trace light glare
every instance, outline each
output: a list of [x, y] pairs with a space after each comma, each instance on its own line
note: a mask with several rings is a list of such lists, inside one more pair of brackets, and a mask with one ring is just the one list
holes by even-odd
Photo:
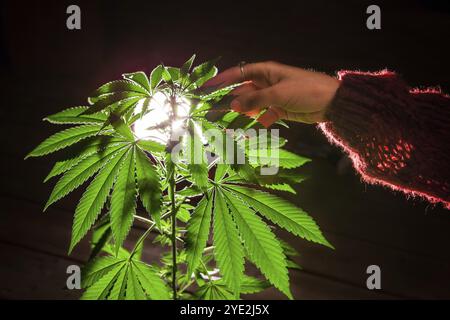
[[[170, 138], [171, 131], [176, 132], [184, 130], [184, 125], [189, 114], [190, 105], [187, 99], [180, 97], [176, 97], [177, 107], [176, 118], [170, 123], [166, 123], [170, 120], [170, 116], [172, 112], [170, 104], [165, 94], [161, 92], [156, 92], [151, 98], [148, 108], [149, 112], [135, 122], [133, 128], [134, 133], [138, 139], [147, 140], [154, 140], [158, 142], [166, 144]], [[146, 101], [143, 99], [138, 102], [135, 111], [136, 114], [141, 112]]]

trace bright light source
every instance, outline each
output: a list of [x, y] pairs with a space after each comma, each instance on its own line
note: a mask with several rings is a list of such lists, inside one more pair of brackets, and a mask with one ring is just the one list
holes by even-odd
[[[171, 131], [180, 131], [184, 130], [184, 126], [189, 113], [190, 105], [187, 99], [180, 97], [176, 98], [177, 109], [176, 111], [177, 117], [169, 123], [171, 112], [172, 114], [171, 106], [165, 94], [161, 92], [156, 92], [151, 99], [148, 108], [149, 112], [135, 122], [133, 126], [133, 131], [138, 139], [147, 140], [154, 140], [166, 144], [170, 138]], [[140, 113], [146, 100], [142, 99], [138, 104], [135, 110], [136, 113]]]

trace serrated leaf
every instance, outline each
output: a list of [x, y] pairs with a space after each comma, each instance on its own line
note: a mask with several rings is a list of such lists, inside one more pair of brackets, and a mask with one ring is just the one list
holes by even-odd
[[186, 188], [179, 191], [177, 191], [177, 195], [184, 197], [192, 197], [199, 196], [203, 194], [203, 191], [198, 188], [198, 187], [194, 185], [190, 185], [192, 186]]
[[104, 247], [102, 249], [103, 252], [112, 256], [114, 256], [119, 259], [127, 259], [130, 257], [130, 253], [125, 249], [126, 248], [120, 247], [118, 252], [116, 252], [116, 250], [112, 243], [106, 243]]
[[144, 263], [132, 260], [133, 269], [138, 279], [147, 295], [153, 300], [166, 300], [170, 299], [170, 294], [169, 290], [164, 282], [161, 278], [156, 272], [154, 268], [149, 266]]
[[129, 265], [127, 262], [122, 268], [117, 276], [117, 277], [112, 287], [108, 296], [108, 300], [123, 300], [125, 297], [125, 293], [128, 277], [128, 273]]
[[134, 249], [133, 258], [136, 260], [140, 261], [142, 257], [142, 254], [144, 250], [144, 241], [143, 241]]
[[123, 139], [106, 136], [101, 136], [94, 139], [85, 146], [83, 146], [82, 150], [77, 152], [77, 156], [60, 161], [56, 162], [50, 172], [44, 180], [45, 183], [51, 178], [61, 174], [67, 171], [73, 167], [87, 157], [95, 153], [99, 153], [109, 147], [112, 147], [121, 143], [125, 142]]
[[124, 148], [105, 165], [86, 190], [76, 208], [72, 230], [72, 237], [69, 252], [71, 252], [75, 246], [85, 235], [95, 221], [102, 208], [103, 207], [116, 176], [120, 168], [122, 160], [124, 159], [129, 151], [129, 148]]
[[290, 185], [286, 183], [277, 183], [273, 184], [260, 184], [266, 188], [279, 191], [283, 191], [288, 192], [293, 194], [297, 194], [296, 193], [295, 189]]
[[[230, 168], [237, 172], [241, 177], [250, 183], [257, 183], [257, 175], [254, 168], [250, 165], [246, 155], [245, 151], [235, 140], [235, 139], [228, 134], [224, 132], [217, 136], [213, 136], [213, 139], [209, 139], [209, 144], [213, 152], [221, 158], [219, 163], [228, 164]], [[211, 128], [211, 123], [203, 120], [203, 124], [206, 126], [206, 130]], [[213, 132], [217, 132], [216, 127], [212, 127], [215, 131]]]
[[279, 239], [280, 243], [286, 256], [290, 257], [299, 256], [299, 255], [298, 251], [287, 242], [283, 240]]
[[301, 266], [294, 261], [293, 262], [292, 257], [299, 256], [299, 254], [296, 250], [295, 248], [294, 248], [288, 243], [280, 239], [281, 240], [279, 240], [282, 247], [283, 251], [287, 258], [287, 267], [291, 269], [296, 269], [300, 270], [302, 269]]
[[169, 81], [178, 82], [180, 78], [180, 70], [179, 68], [171, 67], [166, 67], [166, 69], [168, 73], [170, 76], [169, 78], [165, 78], [166, 73], [164, 71], [163, 73], [163, 77], [166, 82], [171, 82]]
[[[120, 109], [121, 104], [128, 103], [124, 105], [127, 108], [134, 103], [148, 96], [142, 93], [126, 91], [121, 92], [117, 92], [108, 94], [101, 95], [98, 99], [90, 100], [95, 102], [90, 108], [83, 112], [84, 115], [88, 115], [97, 113], [104, 110], [108, 108], [113, 109], [117, 108]], [[123, 114], [123, 110], [120, 111], [122, 112], [118, 112], [119, 114]]]
[[136, 196], [135, 161], [134, 152], [130, 151], [124, 159], [120, 168], [111, 198], [110, 220], [112, 233], [115, 241], [116, 252], [118, 251], [129, 232], [133, 222], [136, 211]]
[[279, 242], [269, 228], [242, 200], [238, 198], [230, 191], [224, 190], [225, 199], [237, 225], [241, 236], [250, 258], [272, 284], [287, 296], [292, 299], [292, 295], [289, 288], [289, 280], [286, 260]]
[[46, 139], [27, 155], [25, 159], [29, 157], [36, 157], [46, 155], [67, 147], [89, 137], [99, 134], [100, 125], [80, 125], [82, 126], [73, 127], [59, 132]]
[[206, 157], [205, 150], [203, 143], [192, 122], [190, 124], [190, 134], [186, 135], [187, 157], [187, 166], [193, 180], [198, 187], [203, 190], [206, 190], [208, 183], [208, 170]]
[[180, 206], [177, 211], [177, 219], [178, 219], [183, 222], [186, 223], [188, 222], [190, 218], [189, 207], [186, 206], [186, 204], [184, 204]]
[[[137, 96], [135, 97], [127, 98], [119, 101], [110, 106], [112, 111], [117, 115], [120, 116], [125, 116], [131, 114], [132, 114], [133, 108], [137, 106], [138, 101], [149, 99], [147, 97]], [[138, 117], [137, 114], [136, 117]]]
[[116, 281], [119, 274], [124, 267], [124, 263], [116, 265], [97, 281], [85, 291], [81, 298], [83, 300], [101, 300], [106, 299], [109, 292], [115, 281]]
[[228, 291], [225, 285], [218, 283], [218, 281], [212, 281], [208, 282], [199, 288], [197, 294], [200, 300], [234, 300], [235, 298], [232, 293]]
[[101, 251], [106, 252], [107, 248], [110, 244], [110, 242], [112, 235], [110, 224], [110, 215], [104, 215], [99, 221], [95, 227], [92, 232], [91, 243], [91, 252], [88, 261], [91, 261], [96, 258]]
[[[226, 128], [236, 130], [241, 129], [246, 130], [250, 128], [259, 129], [263, 129], [263, 126], [260, 124], [253, 118], [244, 114], [239, 114], [239, 115], [227, 124]], [[231, 100], [232, 96], [230, 96]]]
[[302, 270], [302, 267], [295, 262], [289, 259], [287, 259], [287, 266], [289, 269], [293, 269]]
[[151, 140], [139, 140], [137, 143], [138, 146], [144, 150], [150, 153], [157, 153], [162, 152], [165, 150], [166, 146], [158, 142]]
[[[234, 119], [234, 116], [238, 116], [240, 114], [236, 112], [226, 112], [230, 109], [229, 104], [231, 101], [226, 105], [222, 105], [222, 100], [218, 103], [214, 103], [208, 102], [203, 104], [206, 106], [199, 110], [205, 109], [208, 111], [205, 115], [205, 119], [220, 126], [220, 128], [226, 128], [230, 122]], [[230, 100], [228, 99], [222, 99], [225, 100]]]
[[189, 93], [199, 99], [203, 96], [209, 95], [222, 87], [221, 84], [217, 84], [215, 85], [211, 85], [204, 87], [194, 89], [189, 91]]
[[100, 87], [95, 91], [93, 93], [89, 98], [89, 102], [94, 104], [103, 98], [105, 95], [126, 92], [130, 96], [138, 94], [141, 95], [148, 95], [148, 91], [142, 86], [134, 81], [126, 80], [117, 80], [109, 82], [105, 84]]
[[201, 95], [201, 99], [205, 101], [209, 101], [212, 100], [217, 101], [221, 99], [229, 94], [236, 88], [242, 85], [242, 83], [236, 83], [238, 84], [233, 84], [216, 90], [207, 94]]
[[250, 162], [256, 165], [275, 165], [287, 169], [291, 169], [299, 167], [312, 160], [301, 156], [300, 156], [286, 150], [282, 149], [260, 149], [252, 148], [247, 152]]
[[221, 274], [223, 275], [223, 281], [231, 291], [238, 295], [240, 290], [240, 285], [244, 270], [244, 253], [236, 225], [231, 216], [222, 193], [218, 190], [216, 190], [215, 194], [213, 214], [214, 212], [214, 231], [213, 235], [214, 245], [214, 252], [216, 261]]
[[74, 158], [62, 161], [60, 161], [56, 162], [49, 173], [44, 180], [44, 182], [46, 182], [50, 179], [65, 172], [70, 169], [75, 165], [88, 156], [95, 152], [96, 151], [92, 150], [91, 151]]
[[86, 181], [102, 167], [104, 163], [113, 157], [122, 148], [126, 146], [126, 144], [123, 145], [118, 145], [108, 148], [107, 147], [103, 153], [95, 153], [83, 159], [64, 174], [57, 183], [52, 192], [44, 208], [44, 211], [52, 204], [65, 196], [77, 188]]
[[283, 120], [280, 119], [278, 120], [274, 123], [282, 126], [286, 128], [290, 128], [288, 124]]
[[142, 202], [145, 208], [155, 221], [159, 225], [162, 202], [162, 193], [159, 176], [153, 165], [150, 161], [148, 157], [140, 150], [136, 148], [136, 167], [137, 183], [139, 191], [139, 195]]
[[191, 68], [194, 60], [196, 56], [194, 53], [182, 66], [180, 70], [180, 73], [182, 77], [186, 76]]
[[214, 177], [214, 181], [217, 182], [219, 182], [224, 178], [228, 171], [228, 165], [224, 164], [217, 164], [215, 173]]
[[159, 85], [162, 80], [162, 75], [164, 68], [162, 65], [158, 65], [157, 67], [153, 69], [150, 75], [150, 80], [152, 92], [152, 94], [154, 93], [154, 89]]
[[[270, 283], [266, 280], [261, 280], [259, 279], [254, 277], [248, 276], [244, 274], [241, 278], [240, 293], [241, 294], [253, 294], [258, 293], [270, 287]], [[219, 280], [216, 280], [215, 283], [222, 285], [226, 285], [222, 279]]]
[[[290, 190], [284, 190], [289, 188], [284, 188], [284, 185], [292, 186], [293, 184], [297, 184], [301, 182], [307, 178], [304, 175], [293, 170], [280, 168], [276, 175], [267, 175], [257, 174], [257, 182], [252, 182], [244, 179], [238, 175], [231, 175], [225, 178], [224, 178], [222, 182], [227, 182], [241, 184], [258, 184], [266, 188], [278, 190], [289, 191]], [[294, 191], [295, 194], [295, 190], [291, 190], [290, 191]], [[260, 168], [256, 168], [257, 170]]]
[[[287, 140], [282, 137], [269, 130], [265, 129], [258, 132], [257, 135], [251, 136], [246, 142], [247, 150], [255, 150], [276, 149], [282, 148], [286, 144]], [[267, 153], [261, 152], [263, 155]]]
[[96, 282], [102, 277], [120, 264], [124, 261], [110, 256], [105, 257], [100, 257], [93, 260], [85, 266], [82, 270], [82, 287], [85, 288], [90, 286]]
[[127, 282], [126, 293], [126, 299], [129, 300], [146, 300], [147, 298], [138, 279], [136, 275], [133, 267], [129, 268], [129, 273]]
[[75, 124], [79, 123], [88, 124], [101, 124], [106, 121], [107, 117], [106, 114], [99, 113], [94, 115], [86, 115], [82, 114], [90, 107], [86, 106], [77, 106], [79, 107], [74, 107], [66, 109], [57, 113], [50, 115], [43, 119], [44, 120], [54, 124]]
[[330, 247], [332, 247], [330, 243], [325, 239], [315, 221], [304, 211], [287, 201], [274, 195], [270, 194], [266, 192], [241, 186], [233, 185], [227, 185], [227, 189], [231, 190], [245, 202], [251, 206], [257, 211], [273, 222], [284, 228], [292, 233], [305, 239], [314, 242]]
[[113, 113], [109, 117], [111, 124], [116, 132], [123, 137], [132, 142], [134, 142], [135, 138], [133, 133], [129, 125], [125, 123], [125, 121], [119, 116]]
[[241, 286], [241, 294], [252, 294], [260, 292], [269, 287], [270, 287], [270, 285], [267, 281], [263, 281], [259, 279], [252, 277], [244, 275], [242, 279]]
[[193, 69], [191, 74], [190, 76], [190, 80], [191, 84], [195, 84], [195, 88], [201, 87], [205, 82], [214, 77], [217, 73], [217, 68], [215, 67], [215, 63], [220, 59], [218, 58], [213, 60], [205, 62], [197, 66]]
[[189, 275], [194, 272], [200, 262], [200, 260], [208, 239], [211, 221], [212, 201], [212, 197], [209, 192], [208, 196], [204, 196], [200, 201], [194, 211], [189, 221], [187, 228], [186, 241], [185, 240], [187, 258], [188, 270], [187, 274]]
[[171, 73], [169, 71], [167, 67], [164, 67], [162, 71], [162, 79], [167, 83], [171, 83], [172, 81]]
[[122, 76], [126, 79], [128, 79], [135, 82], [139, 85], [141, 86], [149, 93], [151, 92], [149, 79], [145, 73], [141, 71], [137, 71], [139, 72], [130, 73], [126, 73]]

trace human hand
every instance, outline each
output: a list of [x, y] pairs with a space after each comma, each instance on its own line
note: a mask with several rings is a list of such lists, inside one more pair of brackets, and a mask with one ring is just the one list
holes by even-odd
[[258, 115], [261, 110], [267, 109], [267, 111], [259, 117], [258, 121], [267, 127], [279, 119], [308, 123], [315, 123], [325, 121], [325, 111], [333, 98], [339, 85], [339, 81], [328, 75], [274, 62], [263, 62], [243, 65], [243, 75], [239, 66], [231, 68], [219, 74], [204, 85], [209, 86], [218, 85], [222, 87], [245, 81], [244, 84], [233, 90], [231, 94], [237, 97], [229, 104], [233, 110], [252, 116]]

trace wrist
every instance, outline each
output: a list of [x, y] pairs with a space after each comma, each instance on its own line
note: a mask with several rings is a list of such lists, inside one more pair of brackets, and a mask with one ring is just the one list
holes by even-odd
[[331, 107], [332, 103], [341, 84], [341, 81], [335, 78], [330, 76], [325, 76], [328, 78], [324, 80], [320, 90], [320, 95], [321, 99], [320, 103], [321, 109], [320, 107], [321, 113], [321, 123], [322, 121], [326, 121], [328, 120], [326, 116], [330, 107]]

